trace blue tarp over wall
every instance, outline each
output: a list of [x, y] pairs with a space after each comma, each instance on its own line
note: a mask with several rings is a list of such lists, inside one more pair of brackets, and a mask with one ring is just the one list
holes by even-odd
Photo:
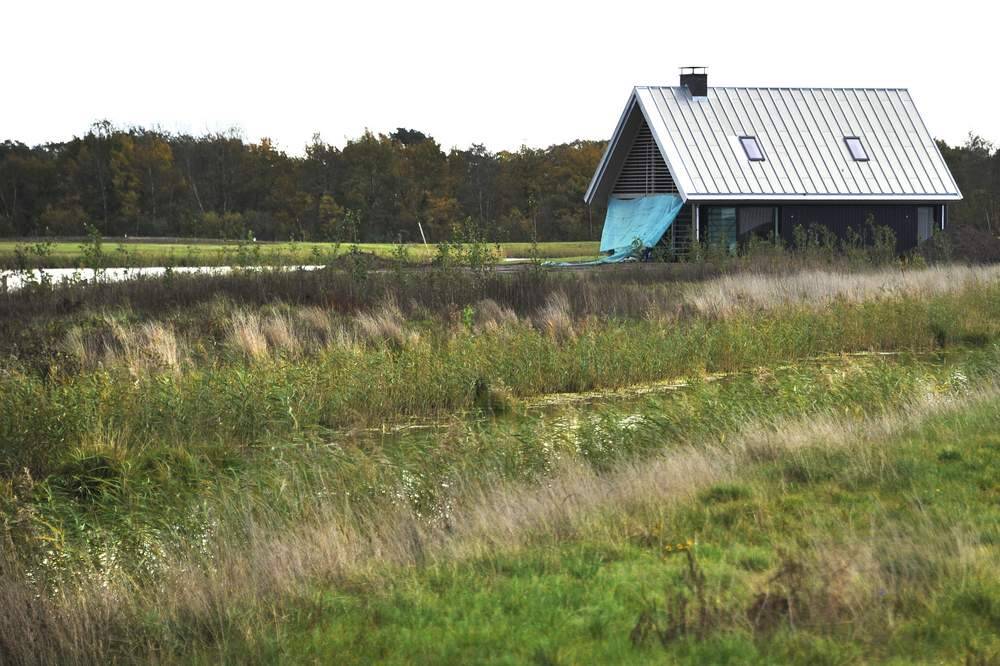
[[676, 194], [654, 194], [631, 199], [610, 198], [602, 234], [600, 249], [601, 253], [608, 255], [594, 261], [563, 263], [550, 262], [549, 265], [567, 266], [582, 265], [590, 265], [621, 262], [631, 257], [639, 257], [645, 248], [652, 248], [657, 244], [676, 218], [683, 205], [683, 200]]
[[658, 194], [629, 199], [610, 197], [599, 251], [610, 254], [601, 261], [619, 261], [656, 245], [676, 218], [683, 204], [683, 200], [676, 194]]

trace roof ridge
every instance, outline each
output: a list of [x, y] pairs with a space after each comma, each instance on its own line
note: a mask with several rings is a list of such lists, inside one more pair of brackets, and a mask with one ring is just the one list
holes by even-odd
[[[793, 86], [708, 86], [709, 89], [730, 90], [846, 90], [879, 90], [908, 91], [908, 87], [892, 86], [804, 86]], [[634, 88], [639, 89], [679, 89], [685, 87], [678, 85], [635, 85]]]

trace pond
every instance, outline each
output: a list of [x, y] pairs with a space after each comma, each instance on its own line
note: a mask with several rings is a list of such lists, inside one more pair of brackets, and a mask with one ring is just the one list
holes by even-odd
[[25, 284], [35, 284], [45, 282], [53, 284], [100, 282], [117, 282], [129, 279], [144, 277], [159, 277], [168, 273], [181, 274], [223, 275], [236, 271], [273, 270], [291, 271], [298, 270], [317, 270], [325, 267], [320, 265], [272, 266], [271, 267], [221, 266], [144, 267], [113, 267], [97, 269], [89, 268], [53, 268], [22, 270], [8, 270], [0, 271], [0, 291], [21, 289]]

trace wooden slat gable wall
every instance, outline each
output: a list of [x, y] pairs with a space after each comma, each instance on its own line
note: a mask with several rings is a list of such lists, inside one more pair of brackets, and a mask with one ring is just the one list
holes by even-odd
[[656, 144], [649, 127], [644, 120], [636, 135], [627, 157], [612, 191], [613, 196], [629, 198], [652, 194], [679, 193], [669, 170]]

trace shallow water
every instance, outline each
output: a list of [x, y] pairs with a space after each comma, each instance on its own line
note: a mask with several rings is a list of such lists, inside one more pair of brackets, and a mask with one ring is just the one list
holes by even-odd
[[169, 271], [174, 274], [191, 274], [222, 275], [237, 271], [272, 270], [316, 270], [325, 267], [321, 265], [297, 265], [295, 266], [262, 267], [224, 266], [162, 267], [112, 267], [99, 269], [85, 268], [50, 268], [21, 271], [10, 270], [0, 271], [0, 291], [21, 289], [25, 284], [45, 282], [53, 284], [68, 284], [95, 282], [117, 282], [129, 279], [144, 277], [161, 277]]

